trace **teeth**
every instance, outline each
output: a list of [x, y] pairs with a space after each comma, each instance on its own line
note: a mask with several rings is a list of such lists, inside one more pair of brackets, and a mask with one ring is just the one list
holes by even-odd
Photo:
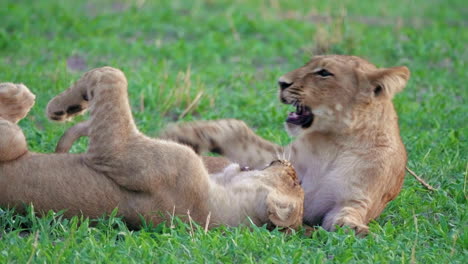
[[300, 102], [296, 100], [291, 103], [296, 109], [295, 113], [298, 115], [310, 114], [310, 110], [304, 105], [300, 104]]
[[301, 114], [303, 113], [304, 107], [300, 105], [298, 105], [296, 111], [296, 113], [300, 115]]

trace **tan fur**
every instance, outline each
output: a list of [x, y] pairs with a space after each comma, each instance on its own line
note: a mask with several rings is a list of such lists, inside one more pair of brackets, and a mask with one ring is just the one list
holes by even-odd
[[[21, 211], [22, 205], [32, 203], [37, 212], [65, 210], [65, 216], [83, 215], [94, 218], [110, 212], [115, 208], [119, 208], [119, 213], [130, 226], [136, 227], [141, 224], [140, 213], [147, 220], [156, 224], [168, 219], [174, 214], [186, 220], [188, 212], [193, 220], [203, 225], [211, 213], [210, 227], [222, 224], [235, 226], [252, 220], [256, 225], [271, 224], [283, 227], [298, 227], [301, 223], [303, 208], [303, 193], [291, 164], [282, 161], [274, 163], [263, 170], [243, 171], [234, 163], [225, 169], [232, 180], [227, 184], [221, 184], [211, 179], [201, 159], [188, 147], [172, 142], [148, 138], [137, 130], [133, 120], [127, 96], [127, 81], [122, 71], [109, 67], [102, 67], [88, 72], [72, 86], [49, 102], [47, 112], [50, 118], [56, 120], [67, 120], [89, 108], [91, 118], [77, 127], [74, 133], [86, 133], [89, 137], [89, 150], [83, 154], [44, 154], [27, 152], [25, 139], [19, 127], [14, 123], [24, 116], [32, 106], [31, 100], [35, 98], [24, 85], [0, 84], [0, 206], [16, 207]], [[216, 166], [223, 166], [220, 160], [215, 160]], [[215, 175], [220, 178], [224, 175], [222, 171]]]
[[[314, 117], [312, 125], [308, 127], [286, 123], [287, 132], [298, 138], [288, 147], [280, 147], [259, 137], [241, 121], [235, 120], [203, 121], [170, 126], [161, 137], [188, 144], [201, 152], [212, 151], [220, 153], [243, 166], [258, 168], [270, 161], [283, 155], [290, 158], [301, 180], [305, 193], [304, 223], [311, 225], [321, 224], [326, 230], [334, 230], [335, 226], [347, 225], [353, 228], [359, 233], [366, 233], [368, 229], [367, 225], [370, 220], [378, 217], [388, 202], [395, 198], [400, 191], [405, 173], [406, 152], [400, 137], [396, 113], [391, 100], [395, 94], [403, 89], [409, 77], [409, 70], [405, 67], [397, 67], [380, 69], [363, 59], [352, 56], [330, 55], [315, 57], [304, 66], [286, 74], [278, 80], [284, 85], [280, 90], [280, 101], [289, 104], [297, 104], [310, 107]], [[317, 72], [324, 68], [334, 76], [320, 76]]]
[[[68, 153], [70, 150], [74, 142], [78, 140], [80, 137], [89, 136], [89, 130], [88, 132], [89, 125], [89, 121], [85, 121], [77, 124], [68, 129], [60, 139], [56, 147], [55, 153]], [[203, 162], [209, 173], [218, 173], [223, 171], [227, 166], [231, 164], [231, 163], [228, 159], [221, 157], [202, 156]]]
[[27, 152], [27, 145], [23, 133], [16, 124], [21, 119], [25, 117], [34, 103], [35, 97], [23, 84], [4, 83], [0, 83], [0, 105], [2, 106], [0, 109], [0, 131], [6, 131], [0, 135], [0, 155], [0, 161], [10, 161], [22, 155]]

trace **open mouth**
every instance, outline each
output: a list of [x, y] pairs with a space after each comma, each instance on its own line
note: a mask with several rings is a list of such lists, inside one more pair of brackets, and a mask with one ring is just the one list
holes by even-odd
[[298, 103], [297, 103], [292, 104], [296, 107], [296, 111], [294, 112], [290, 112], [286, 120], [286, 122], [292, 124], [300, 126], [303, 128], [307, 128], [311, 126], [313, 122], [314, 116], [312, 113], [310, 108], [306, 106], [304, 106]]

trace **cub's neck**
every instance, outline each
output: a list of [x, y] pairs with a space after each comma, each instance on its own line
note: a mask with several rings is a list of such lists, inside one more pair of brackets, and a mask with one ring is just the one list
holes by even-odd
[[[237, 226], [241, 224], [249, 224], [250, 220], [254, 224], [259, 226], [268, 222], [268, 216], [266, 203], [267, 191], [267, 187], [261, 184], [256, 180], [254, 175], [250, 176], [253, 172], [241, 172], [223, 183], [223, 181], [216, 181], [211, 179], [209, 193], [209, 208], [211, 215], [210, 226], [226, 225], [231, 226]], [[224, 175], [217, 175], [222, 177]]]

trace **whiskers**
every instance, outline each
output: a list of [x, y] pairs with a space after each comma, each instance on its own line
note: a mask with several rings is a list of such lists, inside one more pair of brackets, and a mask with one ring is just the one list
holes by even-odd
[[289, 145], [285, 147], [281, 147], [281, 149], [280, 150], [276, 149], [275, 150], [276, 155], [276, 159], [280, 160], [284, 160], [289, 161], [291, 160], [292, 152], [292, 144], [289, 144]]

